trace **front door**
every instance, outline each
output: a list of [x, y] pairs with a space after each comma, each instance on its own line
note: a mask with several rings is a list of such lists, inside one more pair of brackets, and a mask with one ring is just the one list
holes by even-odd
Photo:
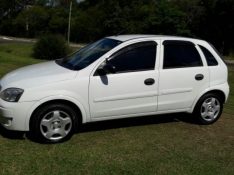
[[90, 77], [89, 97], [91, 116], [93, 120], [102, 118], [106, 118], [114, 117], [112, 118], [124, 117], [132, 114], [147, 113], [156, 112], [157, 108], [158, 80], [159, 77], [158, 70], [155, 70], [157, 50], [157, 43], [154, 41], [145, 41], [128, 45], [115, 53], [109, 58], [108, 64], [112, 65], [115, 69], [115, 73], [108, 73], [102, 76], [96, 73]]

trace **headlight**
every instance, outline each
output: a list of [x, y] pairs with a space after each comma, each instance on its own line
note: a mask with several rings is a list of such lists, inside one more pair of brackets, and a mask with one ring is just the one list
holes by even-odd
[[9, 88], [7, 89], [6, 89], [0, 93], [0, 98], [6, 101], [11, 102], [18, 102], [20, 98], [24, 91], [24, 90], [17, 88]]

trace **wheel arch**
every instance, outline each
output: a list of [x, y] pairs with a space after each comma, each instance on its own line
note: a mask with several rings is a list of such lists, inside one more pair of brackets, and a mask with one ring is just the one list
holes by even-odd
[[199, 97], [197, 97], [194, 103], [190, 112], [192, 113], [194, 110], [197, 104], [201, 98], [205, 95], [210, 93], [217, 94], [219, 97], [220, 95], [221, 101], [223, 104], [224, 104], [226, 100], [226, 96], [224, 92], [222, 90], [218, 89], [213, 89], [206, 91], [202, 93]]
[[60, 98], [59, 98], [52, 97], [48, 98], [41, 100], [34, 105], [29, 112], [25, 121], [26, 130], [28, 130], [30, 129], [30, 125], [32, 117], [36, 111], [41, 109], [44, 106], [49, 104], [53, 104], [57, 103], [64, 104], [70, 106], [76, 111], [77, 111], [80, 117], [78, 119], [79, 123], [86, 123], [87, 118], [87, 113], [85, 109], [82, 104], [76, 101], [75, 99], [71, 98], [60, 97]]

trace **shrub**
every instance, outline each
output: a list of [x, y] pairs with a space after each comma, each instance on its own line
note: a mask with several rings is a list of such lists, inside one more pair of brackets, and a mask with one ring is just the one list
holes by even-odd
[[53, 60], [64, 57], [68, 54], [69, 50], [69, 48], [66, 42], [62, 36], [56, 35], [48, 34], [39, 38], [39, 39], [34, 46], [33, 51], [33, 56], [38, 59], [47, 60]]

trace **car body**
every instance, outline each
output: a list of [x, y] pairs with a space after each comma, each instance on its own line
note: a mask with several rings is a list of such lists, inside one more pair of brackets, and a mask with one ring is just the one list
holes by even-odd
[[[80, 118], [75, 123], [70, 115], [66, 115], [71, 118], [69, 132], [75, 127], [78, 122], [83, 123], [122, 118], [180, 112], [185, 112], [192, 113], [204, 110], [207, 114], [212, 112], [212, 103], [214, 108], [213, 112], [219, 108], [218, 114], [212, 120], [204, 117], [200, 117], [204, 124], [209, 124], [215, 122], [221, 114], [222, 104], [226, 102], [229, 92], [229, 86], [227, 81], [228, 73], [227, 67], [215, 49], [207, 42], [202, 40], [182, 37], [149, 35], [121, 35], [115, 36], [107, 37], [83, 48], [81, 50], [69, 57], [61, 60], [46, 62], [21, 68], [10, 73], [3, 77], [0, 82], [0, 90], [1, 94], [0, 103], [0, 122], [7, 129], [21, 131], [32, 131], [36, 127], [40, 136], [48, 141], [57, 142], [62, 140], [67, 137], [67, 133], [63, 133], [64, 137], [49, 138], [44, 134], [52, 128], [59, 130], [61, 121], [57, 120], [52, 123], [44, 117], [55, 108], [48, 109], [47, 113], [43, 114], [39, 114], [46, 106], [55, 104], [67, 106], [69, 109], [63, 109], [67, 112], [71, 107], [74, 111], [75, 118]], [[47, 122], [45, 132], [39, 133], [44, 129], [40, 124], [43, 120]], [[62, 109], [61, 109], [56, 112], [61, 119]], [[37, 119], [33, 119], [33, 115], [37, 115]], [[195, 110], [198, 104], [200, 104], [199, 109]], [[207, 98], [203, 99], [207, 94]], [[218, 99], [218, 103], [214, 101]]]

